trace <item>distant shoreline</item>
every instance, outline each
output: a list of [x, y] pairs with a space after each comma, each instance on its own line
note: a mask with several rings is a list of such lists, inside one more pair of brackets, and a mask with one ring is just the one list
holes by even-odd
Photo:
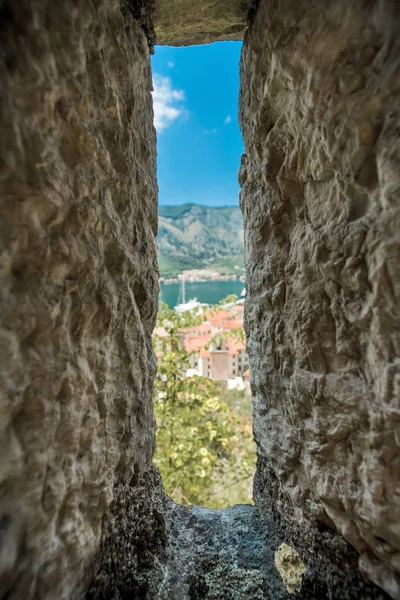
[[166, 303], [171, 309], [185, 301], [196, 300], [203, 304], [217, 304], [228, 296], [235, 295], [240, 298], [246, 284], [237, 279], [213, 281], [211, 280], [206, 281], [186, 282], [184, 287], [180, 281], [169, 284], [160, 283], [160, 301]]
[[[240, 281], [244, 284], [244, 274], [240, 275], [232, 274], [233, 275], [228, 275], [214, 276], [209, 278], [192, 276], [185, 276], [185, 283], [200, 283], [220, 281]], [[182, 273], [178, 277], [174, 278], [165, 278], [161, 277], [158, 281], [164, 285], [167, 285], [180, 283], [182, 280]]]

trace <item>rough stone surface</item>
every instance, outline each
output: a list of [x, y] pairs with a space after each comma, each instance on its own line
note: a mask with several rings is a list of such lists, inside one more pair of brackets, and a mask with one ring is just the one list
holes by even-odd
[[151, 393], [155, 369], [150, 336], [154, 325], [158, 289], [155, 236], [157, 225], [155, 159], [155, 133], [152, 122], [151, 78], [147, 40], [128, 10], [123, 14], [118, 0], [87, 2], [52, 0], [1, 1], [0, 60], [1, 100], [0, 174], [1, 302], [0, 350], [1, 380], [0, 446], [0, 597], [9, 599], [78, 599], [91, 574], [91, 564], [102, 540], [102, 517], [125, 496], [130, 485], [136, 498], [142, 498], [131, 513], [131, 527], [147, 530], [143, 518], [150, 511], [151, 484], [143, 481], [151, 463], [154, 444], [154, 422]]
[[[246, 321], [254, 397], [254, 424], [259, 456], [254, 490], [257, 507], [237, 506], [221, 511], [175, 505], [164, 496], [158, 472], [151, 463], [154, 446], [154, 421], [151, 398], [155, 367], [150, 337], [157, 307], [155, 133], [153, 128], [149, 52], [153, 43], [152, 1], [0, 0], [0, 370], [0, 599], [5, 600], [124, 600], [131, 598], [190, 600], [224, 599], [383, 600], [387, 595], [362, 579], [356, 563], [394, 598], [400, 598], [400, 478], [399, 193], [400, 6], [396, 0], [326, 0], [323, 11], [319, 0], [261, 0], [257, 14], [251, 1], [158, 2], [156, 16], [158, 42], [178, 45], [240, 38], [252, 13], [242, 58], [241, 118], [246, 148], [240, 173], [246, 237], [247, 286]], [[275, 566], [276, 551], [284, 542], [296, 550], [305, 566], [300, 593], [290, 596]]]
[[280, 482], [264, 457], [259, 457], [254, 483], [256, 505], [263, 519], [268, 525], [268, 531], [277, 531], [279, 540], [297, 551], [306, 568], [306, 572], [302, 579], [302, 588], [298, 597], [304, 600], [310, 598], [336, 600], [381, 600], [389, 598], [387, 594], [372, 583], [365, 580], [358, 566], [359, 554], [339, 533], [323, 524], [315, 525], [308, 520], [298, 518], [289, 495], [283, 491]]
[[164, 519], [166, 499], [158, 470], [154, 466], [138, 476], [133, 485], [129, 483], [118, 487], [115, 493], [116, 499], [112, 504], [103, 521], [101, 550], [97, 557], [95, 567], [96, 573], [85, 596], [86, 600], [113, 600], [154, 598], [153, 589], [154, 573], [158, 573], [160, 563], [158, 558], [162, 553], [167, 540], [165, 517]]
[[247, 24], [248, 13], [253, 4], [253, 0], [202, 0], [198, 2], [188, 2], [188, 0], [156, 0], [155, 25], [156, 43], [160, 45], [183, 46], [211, 43], [216, 41], [239, 40], [243, 39]]
[[400, 114], [398, 110], [400, 91], [400, 4], [395, 0], [367, 2], [326, 1], [323, 12], [318, 0], [262, 0], [245, 40], [241, 64], [240, 118], [246, 147], [240, 172], [242, 209], [244, 214], [247, 293], [245, 318], [254, 398], [254, 428], [260, 459], [254, 494], [260, 509], [274, 477], [278, 479], [276, 509], [282, 492], [294, 507], [293, 520], [305, 517], [324, 526], [336, 528], [360, 552], [362, 570], [395, 598], [400, 598], [400, 309], [400, 153]]
[[[148, 576], [147, 599], [157, 598], [161, 600], [286, 600], [290, 598], [308, 600], [384, 600], [388, 597], [376, 587], [365, 583], [357, 568], [357, 553], [339, 536], [333, 532], [321, 533], [317, 531], [294, 538], [293, 532], [265, 510], [261, 513], [252, 505], [237, 505], [221, 510], [214, 510], [202, 507], [184, 507], [167, 500], [165, 507], [166, 540], [165, 550], [160, 552], [154, 569]], [[289, 592], [275, 564], [277, 551], [284, 542], [290, 544], [292, 554], [297, 550], [306, 568], [301, 578], [301, 590], [294, 594]], [[306, 536], [307, 540], [304, 547], [298, 544], [299, 539], [305, 540]], [[296, 582], [300, 588], [300, 577]]]

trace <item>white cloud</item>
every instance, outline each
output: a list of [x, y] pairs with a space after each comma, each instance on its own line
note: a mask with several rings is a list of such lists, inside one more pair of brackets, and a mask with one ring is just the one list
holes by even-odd
[[169, 126], [184, 112], [184, 110], [181, 104], [185, 99], [184, 91], [174, 89], [170, 78], [155, 73], [153, 76], [153, 84], [154, 90], [152, 93], [153, 97], [154, 117], [154, 124], [159, 134], [160, 133]]
[[168, 60], [167, 65], [170, 69], [174, 68], [174, 63], [175, 62], [169, 61]]
[[224, 123], [225, 125], [229, 124], [232, 120], [232, 119], [231, 115], [227, 115], [226, 119], [225, 117]]

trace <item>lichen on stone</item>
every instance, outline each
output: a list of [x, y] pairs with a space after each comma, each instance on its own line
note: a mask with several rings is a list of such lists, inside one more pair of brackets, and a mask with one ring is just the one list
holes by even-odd
[[275, 566], [281, 576], [286, 589], [291, 594], [301, 591], [302, 579], [303, 575], [306, 571], [306, 568], [298, 552], [292, 547], [283, 542], [275, 553]]

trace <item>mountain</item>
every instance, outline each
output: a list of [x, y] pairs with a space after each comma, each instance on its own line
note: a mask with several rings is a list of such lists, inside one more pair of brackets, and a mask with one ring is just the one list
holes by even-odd
[[243, 271], [243, 234], [242, 215], [239, 207], [232, 206], [214, 207], [192, 204], [159, 206], [159, 219], [158, 242], [160, 273], [161, 277], [175, 277], [184, 270], [191, 269], [211, 268], [222, 274], [236, 273], [240, 275]]

